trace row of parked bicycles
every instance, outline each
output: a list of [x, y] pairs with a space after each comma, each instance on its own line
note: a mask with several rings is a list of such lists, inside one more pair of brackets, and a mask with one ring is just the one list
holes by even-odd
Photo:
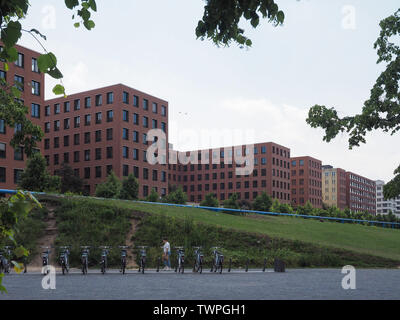
[[10, 273], [10, 263], [11, 251], [12, 247], [8, 246], [7, 246], [0, 250], [0, 273]]
[[[222, 273], [223, 269], [224, 256], [221, 252], [219, 247], [212, 247], [212, 254], [213, 258], [210, 272], [217, 272]], [[62, 270], [62, 274], [68, 273], [70, 268], [69, 265], [70, 246], [60, 246], [59, 263]], [[202, 273], [204, 264], [204, 255], [202, 251], [202, 247], [193, 247], [194, 251], [194, 257], [193, 272]], [[176, 257], [175, 272], [180, 273], [184, 273], [185, 267], [185, 252], [184, 247], [173, 247], [176, 251]], [[83, 275], [88, 274], [89, 257], [91, 246], [81, 246], [81, 270]], [[112, 246], [100, 246], [101, 251], [100, 266], [100, 270], [102, 274], [105, 274], [108, 267], [108, 256]], [[128, 250], [130, 246], [117, 246], [120, 250], [120, 271], [123, 275], [126, 273]], [[147, 246], [138, 246], [134, 248], [139, 249], [139, 267], [138, 272], [144, 273], [146, 266], [146, 259], [147, 255], [146, 250]], [[44, 268], [50, 264], [50, 259], [51, 247], [40, 247], [45, 250], [42, 253], [42, 264]], [[157, 271], [158, 273], [162, 259], [158, 259]]]

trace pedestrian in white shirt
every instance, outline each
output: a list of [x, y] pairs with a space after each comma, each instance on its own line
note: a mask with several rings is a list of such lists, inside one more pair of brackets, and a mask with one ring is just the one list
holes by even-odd
[[163, 248], [163, 258], [164, 264], [165, 266], [163, 270], [169, 270], [171, 269], [170, 260], [171, 251], [170, 247], [170, 243], [169, 243], [167, 238], [165, 237], [164, 236], [163, 242], [164, 244], [162, 248]]

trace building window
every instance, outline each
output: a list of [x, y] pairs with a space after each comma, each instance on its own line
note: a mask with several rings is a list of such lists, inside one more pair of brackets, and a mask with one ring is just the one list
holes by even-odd
[[54, 137], [54, 148], [59, 148], [59, 137]]
[[32, 58], [32, 72], [40, 73], [39, 72], [38, 66], [37, 59], [33, 58]]
[[161, 128], [164, 133], [166, 133], [166, 123], [164, 122], [161, 123]]
[[85, 115], [85, 126], [89, 126], [91, 123], [91, 115], [89, 114], [90, 115]]
[[114, 129], [111, 128], [107, 129], [106, 133], [107, 137], [108, 142], [109, 140], [113, 140], [113, 130]]
[[64, 147], [68, 147], [69, 145], [70, 140], [69, 142], [69, 136], [64, 136]]
[[100, 112], [98, 113], [96, 113], [95, 117], [96, 115], [96, 124], [101, 124], [102, 120], [102, 113]]
[[123, 128], [123, 132], [122, 137], [124, 140], [129, 140], [129, 130], [125, 128]]
[[96, 178], [101, 178], [102, 176], [102, 168], [101, 166], [97, 166], [95, 169], [95, 174]]
[[16, 75], [15, 74], [14, 79], [15, 85], [20, 91], [24, 91], [24, 77]]
[[76, 163], [80, 162], [80, 153], [79, 151], [75, 151], [74, 154], [74, 162]]
[[152, 122], [152, 128], [155, 129], [157, 128], [158, 124], [157, 125], [157, 120], [153, 119]]
[[84, 167], [84, 178], [86, 179], [90, 179], [90, 167], [86, 167], [85, 169]]
[[148, 128], [148, 117], [145, 117], [144, 115], [143, 120], [143, 127]]
[[65, 102], [64, 105], [64, 113], [66, 113], [70, 112], [70, 102]]
[[154, 103], [153, 101], [152, 105], [152, 109], [153, 113], [158, 113], [158, 107], [157, 103]]
[[112, 104], [114, 101], [114, 94], [113, 92], [109, 92], [108, 94], [107, 92], [107, 104]]
[[147, 99], [143, 99], [143, 108], [144, 110], [148, 110], [148, 100]]
[[129, 120], [129, 112], [125, 110], [123, 110], [123, 121], [124, 121], [128, 122]]
[[135, 131], [133, 131], [133, 142], [139, 142], [139, 132]]
[[90, 161], [90, 150], [85, 150], [84, 153], [84, 160], [86, 161]]
[[0, 143], [0, 158], [6, 158], [6, 144], [4, 143]]
[[124, 91], [123, 94], [123, 102], [127, 104], [129, 104], [129, 95], [128, 93]]
[[103, 149], [100, 148], [96, 148], [95, 151], [95, 159], [97, 160], [101, 160], [102, 156], [101, 150]]
[[69, 129], [70, 129], [70, 119], [68, 118], [66, 119], [64, 119], [64, 130]]
[[1, 182], [5, 183], [6, 181], [6, 168], [2, 167], [0, 167], [0, 182]]
[[85, 108], [90, 108], [91, 106], [91, 97], [86, 97], [85, 100]]
[[21, 161], [25, 160], [24, 159], [23, 151], [23, 147], [18, 147], [14, 149], [14, 160]]
[[139, 97], [135, 95], [133, 97], [133, 106], [138, 107], [139, 107]]
[[81, 105], [80, 102], [81, 100], [80, 99], [76, 99], [75, 101], [74, 99], [74, 109], [75, 111], [80, 110]]
[[125, 176], [125, 177], [129, 175], [129, 166], [127, 165], [123, 165], [123, 176]]
[[113, 157], [113, 147], [107, 147], [107, 159], [112, 159]]
[[15, 65], [19, 67], [24, 68], [24, 54], [20, 53], [18, 53], [18, 57], [16, 61], [15, 60]]
[[19, 184], [21, 182], [21, 178], [22, 176], [23, 170], [19, 169], [14, 169], [14, 182], [15, 184]]
[[167, 112], [167, 110], [166, 106], [163, 106], [162, 104], [161, 108], [161, 112], [162, 116], [166, 116]]
[[109, 110], [108, 112], [107, 110], [107, 122], [112, 122], [113, 120], [114, 115], [113, 110]]
[[133, 115], [133, 124], [138, 125], [139, 125], [139, 115], [135, 113]]
[[74, 118], [74, 126], [75, 128], [79, 128], [80, 126], [80, 116], [78, 116]]
[[102, 95], [100, 94], [98, 95], [96, 95], [95, 100], [96, 107], [97, 106], [101, 106], [102, 104]]
[[55, 104], [54, 107], [54, 114], [60, 114], [60, 104]]
[[32, 94], [38, 96], [40, 96], [40, 83], [33, 80], [32, 81]]
[[91, 136], [90, 132], [86, 132], [84, 136], [84, 142], [85, 144], [89, 144], [91, 140]]
[[50, 106], [45, 106], [45, 116], [50, 116], [50, 111], [51, 113], [50, 109]]
[[40, 118], [40, 105], [33, 103], [31, 105], [31, 116], [34, 118]]
[[58, 165], [59, 163], [59, 156], [60, 155], [56, 154], [54, 156], [54, 165]]
[[69, 153], [64, 153], [64, 163], [67, 164], [69, 163]]
[[95, 141], [97, 142], [101, 142], [102, 138], [102, 132], [101, 130], [97, 130], [95, 133]]
[[123, 159], [124, 158], [126, 159], [129, 158], [129, 148], [125, 146], [124, 146], [122, 150]]

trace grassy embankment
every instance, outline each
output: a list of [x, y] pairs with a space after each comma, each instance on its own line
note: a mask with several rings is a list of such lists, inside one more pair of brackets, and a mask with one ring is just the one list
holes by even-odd
[[[206, 261], [210, 261], [210, 247], [217, 245], [224, 248], [223, 251], [227, 259], [232, 258], [234, 267], [243, 266], [249, 256], [251, 266], [261, 267], [266, 257], [270, 266], [275, 256], [283, 259], [289, 267], [339, 267], [349, 264], [359, 267], [396, 267], [400, 265], [400, 232], [396, 230], [359, 225], [324, 222], [294, 218], [263, 216], [255, 215], [239, 216], [189, 208], [167, 207], [161, 205], [108, 200], [78, 199], [57, 199], [55, 203], [59, 206], [56, 212], [59, 234], [56, 241], [57, 246], [67, 244], [74, 246], [71, 258], [73, 264], [79, 264], [79, 246], [88, 244], [97, 247], [101, 245], [110, 245], [114, 247], [125, 243], [130, 224], [130, 218], [138, 219], [138, 228], [133, 237], [135, 245], [148, 245], [148, 259], [151, 266], [155, 266], [156, 260], [160, 255], [161, 238], [165, 235], [169, 237], [172, 246], [183, 245], [187, 248], [198, 245], [203, 245]], [[97, 265], [101, 251], [97, 249], [91, 253], [91, 265]], [[111, 250], [110, 265], [117, 265], [119, 254], [118, 250]], [[188, 263], [192, 263], [192, 250], [187, 250]]]

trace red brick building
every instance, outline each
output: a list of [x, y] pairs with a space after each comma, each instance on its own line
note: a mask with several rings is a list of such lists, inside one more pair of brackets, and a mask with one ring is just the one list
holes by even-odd
[[316, 208], [322, 208], [322, 163], [320, 160], [307, 156], [302, 157], [295, 157], [291, 158], [291, 203], [293, 207], [299, 206], [304, 206], [309, 201]]
[[[206, 194], [212, 193], [221, 201], [228, 199], [233, 193], [237, 193], [240, 200], [253, 201], [260, 194], [265, 191], [272, 197], [278, 199], [283, 203], [290, 203], [290, 149], [275, 143], [271, 142], [267, 143], [254, 144], [254, 169], [247, 175], [236, 175], [236, 168], [243, 168], [245, 164], [241, 165], [237, 165], [236, 159], [240, 154], [237, 155], [234, 147], [215, 149], [199, 150], [191, 152], [193, 155], [190, 164], [169, 164], [169, 185], [181, 185], [188, 196], [190, 202], [200, 203], [204, 199]], [[249, 153], [246, 146], [238, 146], [239, 152], [244, 156]], [[232, 159], [231, 164], [227, 159]], [[189, 156], [189, 152], [185, 153]]]
[[44, 154], [47, 160], [50, 172], [56, 174], [64, 162], [74, 169], [75, 174], [85, 180], [85, 191], [89, 194], [94, 194], [97, 185], [105, 180], [110, 172], [114, 171], [118, 177], [122, 178], [132, 173], [138, 178], [140, 187], [139, 197], [146, 197], [153, 187], [161, 195], [166, 195], [168, 186], [167, 178], [168, 168], [166, 164], [150, 165], [146, 160], [146, 151], [149, 146], [147, 139], [148, 131], [156, 128], [161, 129], [167, 134], [165, 143], [168, 151], [168, 102], [121, 84], [115, 85], [70, 95], [66, 98], [56, 98], [45, 102], [44, 123], [45, 138], [44, 143]]
[[[8, 63], [9, 68], [7, 72], [4, 66], [4, 62], [0, 62], [0, 78], [5, 79], [8, 84], [12, 85], [19, 83], [21, 90], [21, 95], [20, 99], [28, 108], [29, 112], [27, 116], [34, 124], [41, 125], [43, 121], [44, 89], [44, 74], [39, 72], [37, 62], [40, 53], [34, 51], [17, 45], [16, 48], [18, 52], [18, 60], [14, 63]], [[14, 134], [16, 128], [6, 127], [4, 121], [0, 119], [0, 188], [7, 189], [15, 189], [21, 174], [25, 167], [26, 161], [26, 156], [23, 151], [22, 147], [15, 150], [9, 144]], [[42, 149], [42, 143], [38, 143], [38, 149]]]
[[372, 214], [376, 214], [376, 185], [375, 181], [369, 179], [356, 174], [351, 172], [346, 172], [346, 182], [347, 202], [347, 206], [351, 211], [356, 212], [362, 212], [367, 211]]

